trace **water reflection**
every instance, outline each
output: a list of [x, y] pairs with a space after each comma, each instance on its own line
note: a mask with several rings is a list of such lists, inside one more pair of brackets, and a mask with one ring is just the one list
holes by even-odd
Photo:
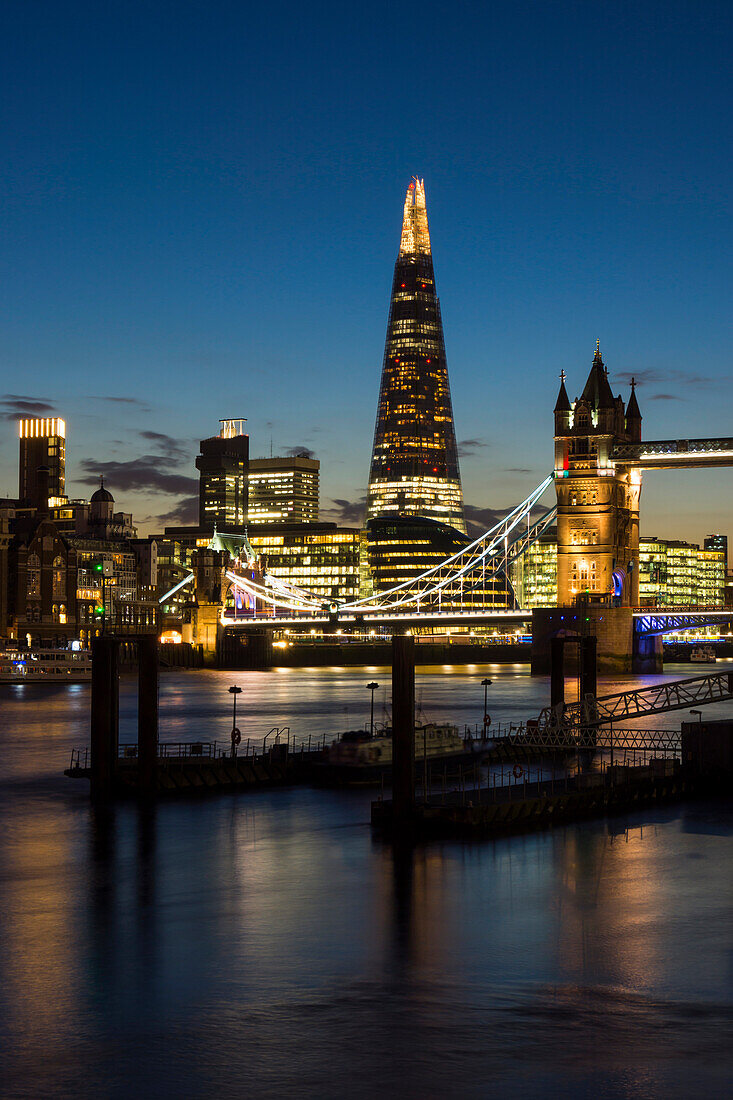
[[[86, 717], [84, 692], [3, 701], [5, 773], [0, 780], [0, 1070], [3, 1095], [92, 1097], [288, 1095], [327, 1096], [549, 1095], [618, 1097], [724, 1095], [733, 1046], [732, 918], [733, 848], [730, 807], [693, 804], [487, 843], [392, 847], [373, 840], [368, 826], [370, 793], [297, 789], [148, 805], [130, 802], [102, 812], [59, 773], [71, 745], [84, 743]], [[364, 670], [287, 671], [244, 678], [247, 722], [253, 731], [295, 714], [303, 732], [339, 728], [346, 707], [368, 709]], [[168, 736], [194, 739], [228, 721], [230, 674], [183, 673], [163, 678], [160, 705]], [[423, 707], [433, 716], [482, 714], [481, 668], [424, 674]], [[515, 715], [542, 702], [546, 685], [510, 671], [492, 670], [493, 711]], [[131, 684], [122, 683], [123, 722], [134, 731]]]

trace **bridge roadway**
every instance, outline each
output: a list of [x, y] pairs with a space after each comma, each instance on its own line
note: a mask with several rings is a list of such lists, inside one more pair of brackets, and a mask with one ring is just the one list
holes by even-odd
[[[332, 616], [326, 613], [301, 612], [290, 615], [264, 615], [237, 619], [226, 617], [223, 622], [229, 630], [250, 630], [257, 627], [288, 628], [333, 627], [346, 628], [351, 627], [400, 625], [405, 627], [418, 626], [484, 625], [514, 627], [531, 624], [532, 610], [513, 609], [486, 611], [477, 610], [429, 611], [379, 611], [341, 614]], [[705, 609], [695, 608], [654, 608], [634, 608], [632, 613], [637, 633], [650, 635], [684, 631], [733, 621], [733, 610], [717, 607]]]
[[289, 616], [275, 615], [264, 615], [237, 620], [228, 617], [222, 620], [229, 630], [246, 630], [258, 627], [289, 628], [298, 627], [338, 627], [387, 626], [395, 624], [406, 626], [455, 625], [488, 625], [513, 627], [531, 623], [532, 610], [459, 611], [403, 612], [391, 612], [381, 611], [339, 614], [331, 616], [326, 613], [297, 613]]

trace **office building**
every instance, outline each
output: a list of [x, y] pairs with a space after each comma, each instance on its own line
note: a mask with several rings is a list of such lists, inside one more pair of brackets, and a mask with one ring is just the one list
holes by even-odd
[[[427, 518], [400, 516], [374, 518], [367, 521], [367, 540], [369, 565], [375, 592], [383, 591], [411, 580], [436, 566], [468, 545], [470, 540], [453, 526]], [[446, 585], [419, 606], [421, 610], [466, 610], [504, 609], [514, 607], [513, 591], [502, 574], [487, 578], [477, 571], [468, 578], [461, 578]]]
[[699, 545], [678, 541], [653, 538], [641, 538], [639, 553], [639, 582], [640, 602], [643, 606], [692, 607], [720, 606], [724, 604], [726, 572], [724, 551], [718, 549], [700, 549]]
[[705, 537], [703, 546], [705, 550], [714, 550], [722, 552], [724, 556], [724, 561], [726, 573], [728, 569], [728, 540], [727, 535], [719, 534], [712, 534]]
[[32, 507], [47, 510], [49, 502], [56, 503], [65, 497], [65, 444], [66, 428], [63, 418], [22, 419], [19, 422], [19, 502], [28, 502]]
[[557, 531], [553, 529], [542, 534], [511, 567], [511, 577], [517, 599], [521, 608], [525, 609], [553, 607], [557, 606]]
[[319, 460], [304, 456], [251, 459], [249, 463], [249, 490], [248, 519], [250, 524], [277, 523], [304, 523], [317, 522], [319, 515]]
[[[364, 550], [363, 532], [356, 528], [338, 528], [331, 522], [304, 525], [286, 524], [271, 524], [250, 526], [248, 533], [250, 545], [258, 559], [262, 570], [296, 587], [323, 598], [324, 604], [336, 600], [354, 600], [360, 596], [360, 567]], [[268, 608], [257, 608], [259, 613]]]
[[439, 300], [436, 291], [423, 180], [414, 179], [407, 189], [400, 246], [395, 266], [367, 497], [368, 518], [408, 516], [424, 517], [466, 531], [454, 425]]
[[202, 440], [200, 444], [200, 453], [196, 460], [196, 466], [200, 473], [199, 490], [199, 526], [201, 530], [213, 533], [214, 529], [235, 531], [244, 528], [247, 516], [247, 479], [249, 455], [249, 437], [244, 432], [245, 419], [229, 419], [220, 421], [221, 428], [218, 436]]

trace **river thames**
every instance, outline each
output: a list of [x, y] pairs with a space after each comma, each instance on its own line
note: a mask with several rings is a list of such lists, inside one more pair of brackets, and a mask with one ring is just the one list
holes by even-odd
[[[733, 1079], [733, 815], [730, 803], [689, 803], [527, 835], [477, 843], [435, 843], [404, 852], [376, 841], [369, 827], [370, 792], [291, 788], [160, 803], [152, 810], [128, 801], [101, 815], [90, 808], [87, 783], [62, 777], [72, 748], [88, 744], [89, 686], [0, 688], [0, 1093], [5, 1097], [435, 1097], [540, 1096], [614, 1098], [725, 1096]], [[261, 738], [271, 726], [289, 725], [298, 738], [362, 726], [369, 717], [368, 681], [376, 679], [375, 717], [389, 700], [389, 669], [275, 669], [266, 673], [166, 672], [160, 680], [161, 740], [227, 739], [231, 723], [229, 685], [242, 686], [237, 718], [244, 737]], [[525, 665], [418, 668], [416, 696], [425, 716], [473, 724], [483, 717], [483, 677], [491, 677], [489, 708], [494, 722], [531, 717], [547, 702], [548, 681], [530, 678]], [[135, 740], [134, 680], [122, 677], [120, 740]], [[679, 711], [652, 724], [672, 728], [689, 715]], [[671, 666], [666, 677], [691, 675], [690, 666]], [[723, 703], [706, 711], [712, 717], [728, 711]]]

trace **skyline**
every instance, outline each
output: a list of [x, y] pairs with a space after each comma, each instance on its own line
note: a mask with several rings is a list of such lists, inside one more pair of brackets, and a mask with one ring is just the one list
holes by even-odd
[[[517, 6], [512, 12], [464, 9], [443, 20], [442, 43], [403, 13], [341, 14], [328, 5], [306, 18], [291, 4], [282, 10], [297, 28], [289, 38], [259, 13], [245, 19], [233, 4], [162, 6], [151, 16], [134, 4], [123, 16], [78, 3], [39, 24], [27, 10], [11, 13], [3, 51], [8, 110], [2, 127], [11, 165], [2, 185], [5, 284], [2, 407], [7, 416], [0, 433], [0, 490], [13, 496], [17, 487], [16, 397], [44, 401], [67, 422], [69, 495], [88, 495], [103, 471], [120, 508], [134, 512], [143, 533], [175, 521], [178, 501], [197, 496], [197, 445], [229, 414], [248, 416], [252, 457], [307, 447], [321, 459], [324, 517], [353, 523], [366, 487], [402, 192], [413, 172], [426, 180], [468, 520], [509, 507], [528, 494], [552, 464], [552, 412], [561, 368], [567, 372], [570, 399], [581, 391], [598, 337], [614, 390], [625, 398], [635, 374], [646, 439], [729, 434], [726, 399], [731, 380], [729, 207], [730, 121], [718, 106], [730, 100], [730, 10], [723, 4], [621, 5], [600, 15], [575, 4]], [[706, 533], [732, 528], [727, 471], [646, 476], [642, 500], [642, 534], [700, 540]], [[417, 92], [410, 74], [428, 65], [431, 77]], [[426, 22], [442, 14], [440, 5], [425, 6]]]

